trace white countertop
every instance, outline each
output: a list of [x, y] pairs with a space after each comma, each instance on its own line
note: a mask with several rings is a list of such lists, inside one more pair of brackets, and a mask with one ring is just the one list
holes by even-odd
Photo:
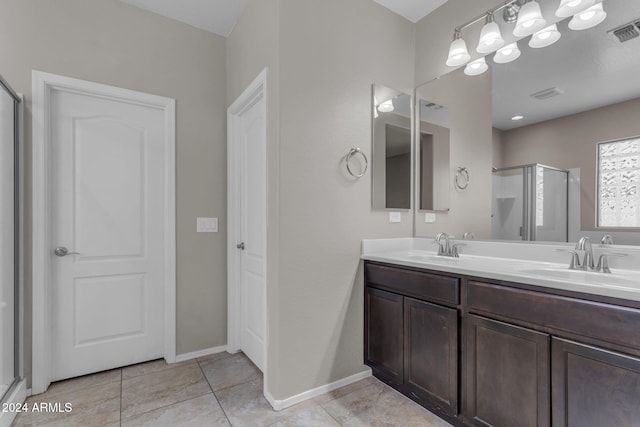
[[[637, 259], [640, 255], [640, 250], [636, 247], [601, 247], [594, 245], [594, 258], [605, 252], [627, 253], [626, 263], [617, 261], [624, 258], [610, 258], [611, 274], [568, 269], [570, 255], [565, 253], [558, 253], [556, 249], [574, 249], [572, 244], [538, 244], [499, 242], [463, 241], [467, 246], [462, 247], [460, 258], [437, 256], [437, 245], [433, 244], [433, 239], [421, 238], [396, 239], [363, 240], [361, 259], [399, 265], [527, 284], [631, 300], [640, 301], [640, 270], [623, 267], [640, 266]], [[477, 252], [485, 252], [488, 256], [478, 255]], [[555, 260], [567, 260], [561, 263]]]

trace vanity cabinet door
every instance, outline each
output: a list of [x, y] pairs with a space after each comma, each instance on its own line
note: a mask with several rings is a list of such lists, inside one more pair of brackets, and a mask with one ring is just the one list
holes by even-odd
[[552, 388], [553, 425], [559, 427], [599, 427], [603, 426], [636, 427], [640, 424], [640, 359], [630, 356], [566, 340], [553, 338], [552, 343]]
[[420, 399], [427, 399], [451, 415], [456, 415], [458, 411], [457, 397], [458, 381], [458, 315], [456, 310], [405, 297], [404, 306], [404, 380], [407, 391]]
[[371, 367], [377, 377], [398, 386], [403, 383], [403, 296], [373, 288], [366, 287], [365, 298], [365, 363]]
[[464, 320], [467, 347], [466, 362], [466, 397], [464, 401], [464, 415], [473, 424], [479, 426], [510, 427], [545, 427], [550, 425], [549, 355], [550, 339], [549, 335], [472, 315], [468, 315]]

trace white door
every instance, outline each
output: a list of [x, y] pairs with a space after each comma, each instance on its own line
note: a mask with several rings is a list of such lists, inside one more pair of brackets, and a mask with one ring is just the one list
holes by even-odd
[[230, 129], [229, 146], [230, 166], [229, 175], [230, 185], [229, 206], [230, 240], [230, 250], [235, 250], [238, 256], [230, 255], [230, 268], [236, 271], [230, 271], [230, 342], [237, 338], [237, 343], [231, 344], [231, 352], [240, 348], [264, 373], [265, 363], [266, 317], [266, 247], [266, 104], [262, 85], [260, 90], [255, 92], [248, 89], [230, 108]]
[[162, 110], [138, 103], [73, 91], [53, 89], [50, 96], [51, 234], [51, 376], [53, 381], [163, 357], [163, 259], [166, 238], [164, 234], [165, 190], [164, 116]]

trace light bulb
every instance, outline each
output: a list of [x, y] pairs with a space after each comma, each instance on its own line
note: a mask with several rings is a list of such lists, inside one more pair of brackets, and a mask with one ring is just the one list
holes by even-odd
[[470, 55], [469, 55], [465, 41], [460, 37], [460, 33], [456, 31], [454, 38], [450, 46], [448, 57], [446, 63], [447, 67], [448, 66], [454, 67], [466, 64], [470, 59]]
[[529, 42], [529, 46], [533, 48], [541, 48], [549, 46], [559, 40], [562, 34], [558, 31], [556, 23], [535, 33], [531, 38]]
[[385, 113], [394, 111], [394, 106], [392, 100], [392, 98], [381, 103], [378, 107], [378, 111], [381, 112]]
[[504, 45], [504, 40], [502, 37], [499, 27], [493, 20], [493, 15], [488, 13], [486, 22], [481, 31], [478, 45], [476, 51], [480, 53], [490, 53], [498, 49]]
[[597, 0], [562, 0], [558, 8], [555, 13], [557, 17], [566, 18], [574, 15], [594, 5]]
[[482, 57], [469, 63], [465, 66], [464, 72], [466, 75], [473, 76], [479, 75], [487, 71], [488, 67], [484, 57]]
[[521, 53], [517, 46], [517, 42], [508, 45], [498, 50], [494, 56], [493, 60], [497, 63], [503, 64], [504, 63], [508, 63], [513, 61], [519, 57]]
[[514, 36], [519, 37], [525, 37], [545, 27], [546, 22], [542, 15], [540, 7], [536, 0], [532, 0], [523, 5], [519, 12], [516, 26], [513, 32]]
[[591, 28], [601, 23], [607, 17], [607, 13], [604, 11], [602, 3], [598, 3], [585, 10], [574, 15], [570, 21], [568, 25], [570, 29], [575, 30], [583, 30]]

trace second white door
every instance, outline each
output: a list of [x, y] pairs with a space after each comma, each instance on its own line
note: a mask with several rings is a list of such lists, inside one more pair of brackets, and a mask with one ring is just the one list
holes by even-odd
[[237, 275], [240, 295], [239, 320], [239, 347], [264, 373], [265, 365], [266, 318], [266, 261], [267, 257], [266, 220], [266, 113], [264, 93], [260, 93], [257, 98], [251, 99], [237, 115], [237, 134], [236, 146], [238, 158], [238, 170], [229, 172], [235, 173], [238, 181], [239, 212], [238, 213], [240, 241], [238, 250], [241, 251], [239, 271]]
[[163, 259], [166, 245], [164, 227], [166, 168], [164, 146], [165, 120], [163, 110], [140, 103], [75, 91], [54, 89], [50, 97], [51, 167], [51, 269], [52, 273], [51, 306], [51, 381], [58, 380], [163, 357], [163, 306], [164, 278]]

